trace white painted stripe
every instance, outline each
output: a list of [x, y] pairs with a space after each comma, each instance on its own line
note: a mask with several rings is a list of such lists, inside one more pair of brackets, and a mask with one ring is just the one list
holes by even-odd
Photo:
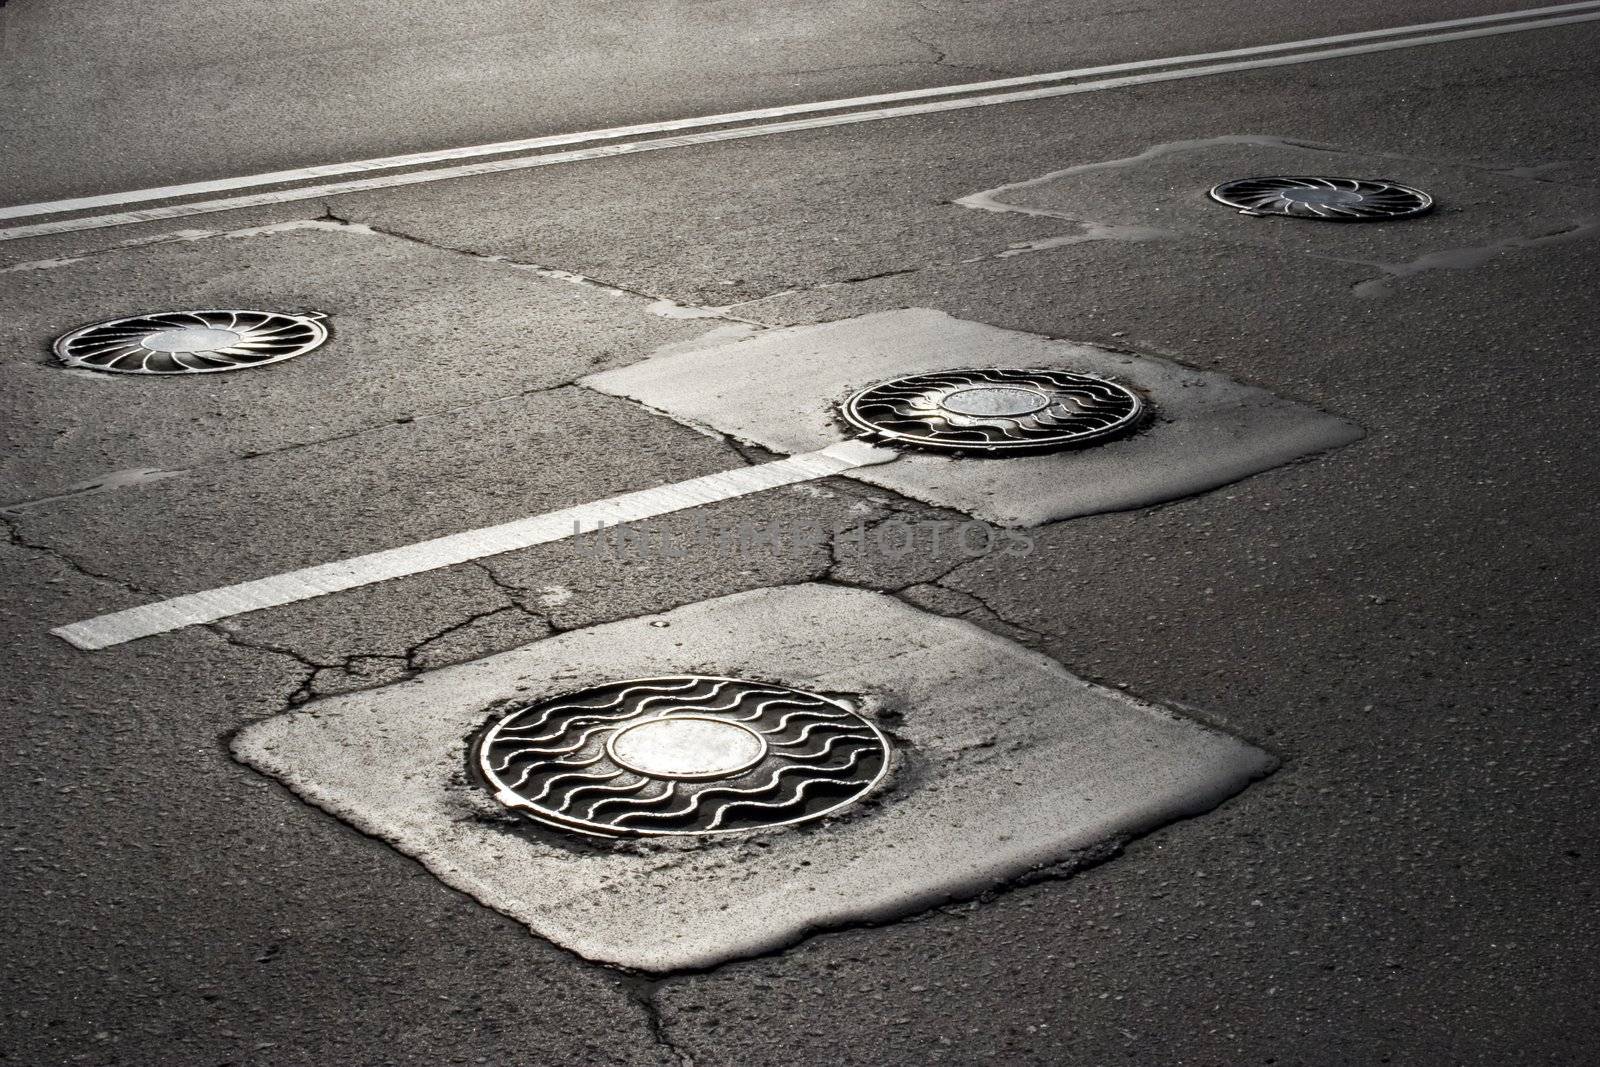
[[893, 461], [899, 454], [852, 439], [819, 450], [760, 465], [731, 470], [496, 525], [141, 606], [56, 628], [50, 632], [85, 650], [101, 649], [152, 635], [474, 560], [514, 550], [783, 486], [827, 477], [849, 469]]
[[1255, 69], [1309, 63], [1359, 55], [1600, 20], [1600, 12], [1500, 26], [1492, 26], [1251, 61], [1218, 64], [1021, 91], [927, 102], [920, 104], [843, 113], [811, 118], [597, 146], [592, 148], [266, 192], [243, 196], [0, 229], [0, 241], [120, 226], [389, 188], [695, 145], [1049, 98], [1145, 84], [1204, 77]]
[[1212, 52], [1091, 67], [1008, 78], [647, 123], [290, 169], [244, 176], [26, 204], [0, 207], [0, 219], [22, 218], [250, 188], [485, 156], [515, 153], [576, 144], [785, 117], [825, 111], [846, 110], [931, 97], [981, 93], [997, 89], [1291, 51], [1427, 32], [1600, 8], [1600, 0], [1580, 2]]

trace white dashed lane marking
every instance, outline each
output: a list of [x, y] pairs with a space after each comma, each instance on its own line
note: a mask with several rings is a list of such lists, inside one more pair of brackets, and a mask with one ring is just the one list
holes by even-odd
[[699, 506], [837, 474], [847, 469], [894, 460], [898, 453], [847, 440], [827, 448], [760, 465], [723, 472], [617, 496], [582, 505], [264, 578], [152, 603], [55, 628], [51, 632], [83, 650], [102, 649], [144, 637], [449, 566]]

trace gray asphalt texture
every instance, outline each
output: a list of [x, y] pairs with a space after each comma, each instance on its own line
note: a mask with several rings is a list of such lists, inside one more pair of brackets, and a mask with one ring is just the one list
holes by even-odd
[[[0, 1062], [21, 1064], [856, 1063], [1158, 1064], [1591, 1063], [1596, 1043], [1596, 626], [1594, 351], [1600, 139], [1592, 97], [1600, 30], [1579, 26], [1295, 67], [595, 162], [209, 217], [202, 225], [239, 235], [118, 249], [171, 224], [0, 244], [0, 266], [85, 257], [1, 275], [7, 504], [5, 519], [4, 745]], [[228, 758], [231, 733], [307, 697], [392, 683], [567, 630], [757, 587], [813, 580], [876, 588], [1024, 641], [1082, 676], [1166, 704], [1272, 750], [1284, 767], [1213, 813], [1156, 831], [1067, 879], [1044, 878], [888, 926], [830, 932], [771, 956], [667, 978], [613, 972], [542, 941]], [[1165, 506], [1046, 526], [1031, 557], [887, 556], [824, 540], [753, 558], [590, 559], [559, 543], [89, 654], [46, 629], [125, 606], [762, 460], [763, 454], [567, 383], [712, 330], [826, 321], [907, 306], [1180, 360], [1357, 421], [1369, 436], [1344, 449]], [[597, 9], [559, 77], [518, 50], [532, 5], [470, 4], [453, 30], [427, 29], [411, 4], [303, 5], [201, 18], [199, 6], [101, 8], [12, 0], [4, 9], [9, 202], [777, 102], [986, 77], [932, 59], [1017, 73], [1219, 48], [1514, 7], [1413, 2], [1265, 15], [1234, 0], [1129, 13], [1108, 4], [817, 5], [798, 15], [725, 4]], [[973, 193], [1173, 142], [1241, 134], [1290, 137], [1494, 176], [1409, 227], [1424, 253], [1503, 243], [1361, 296], [1375, 268], [1306, 254], [1316, 234], [1189, 199], [1210, 232], [1020, 248], [1081, 229], [1065, 219], [971, 210], [952, 203]], [[86, 380], [51, 367], [47, 341], [72, 325], [159, 303], [287, 301], [332, 312], [336, 338], [323, 350], [271, 369], [166, 383]], [[962, 518], [837, 478], [707, 507], [712, 523]], [[1130, 169], [1093, 193], [1127, 219], [1174, 191]], [[135, 487], [61, 496], [97, 476], [137, 467], [185, 472]], [[232, 55], [248, 30], [263, 51], [251, 77], [199, 58]], [[650, 312], [654, 296], [730, 310], [693, 320]], [[630, 292], [545, 277], [483, 256], [574, 271]], [[482, 83], [443, 92], [438, 77], [482, 69]], [[319, 226], [249, 234], [251, 226], [320, 217]], [[437, 54], [437, 79], [396, 57]], [[1469, 210], [1493, 188], [1493, 227]], [[341, 42], [318, 60], [293, 42]]]

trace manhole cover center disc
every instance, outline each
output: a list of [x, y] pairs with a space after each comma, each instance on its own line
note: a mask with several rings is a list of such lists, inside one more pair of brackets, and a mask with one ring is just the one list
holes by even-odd
[[125, 374], [168, 375], [222, 372], [285, 361], [315, 349], [327, 340], [329, 333], [320, 313], [293, 314], [244, 310], [200, 310], [155, 313], [99, 322], [72, 331], [55, 340], [54, 351], [60, 361], [70, 367]]
[[975, 416], [1020, 416], [1044, 409], [1050, 405], [1049, 395], [1032, 389], [1005, 387], [977, 387], [959, 389], [945, 395], [939, 402], [942, 408], [955, 414]]
[[1143, 415], [1145, 405], [1138, 395], [1122, 385], [1090, 375], [1045, 368], [966, 368], [912, 375], [878, 383], [851, 396], [838, 407], [843, 420], [870, 437], [914, 447], [951, 451], [995, 452], [1067, 448], [1089, 443], [1132, 429]]
[[740, 679], [705, 676], [678, 676], [611, 682], [518, 708], [486, 727], [476, 739], [475, 766], [502, 804], [548, 826], [605, 836], [691, 835], [746, 831], [814, 820], [846, 807], [870, 792], [889, 769], [889, 743], [872, 723], [838, 700], [788, 687]]
[[1300, 203], [1332, 205], [1362, 203], [1366, 198], [1359, 192], [1350, 190], [1330, 189], [1307, 189], [1294, 195], [1292, 199]]
[[607, 752], [617, 764], [637, 774], [664, 779], [708, 779], [729, 777], [747, 769], [760, 761], [767, 751], [767, 743], [760, 735], [738, 723], [707, 717], [683, 715], [644, 721], [613, 732], [607, 743]]
[[1415, 216], [1430, 210], [1434, 204], [1431, 196], [1423, 191], [1386, 180], [1320, 176], [1266, 176], [1235, 180], [1217, 185], [1208, 192], [1212, 199], [1248, 214], [1290, 217], [1331, 221], [1380, 221]]
[[204, 352], [228, 347], [235, 344], [241, 339], [241, 335], [230, 330], [203, 328], [189, 328], [158, 332], [145, 337], [140, 344], [153, 351], [169, 353], [180, 352]]

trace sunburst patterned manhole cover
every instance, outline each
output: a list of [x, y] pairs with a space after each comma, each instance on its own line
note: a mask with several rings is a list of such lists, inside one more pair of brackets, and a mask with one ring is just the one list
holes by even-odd
[[163, 375], [223, 372], [284, 361], [313, 350], [326, 341], [329, 332], [320, 313], [291, 314], [244, 310], [200, 310], [156, 313], [101, 322], [85, 326], [61, 336], [53, 346], [58, 359], [70, 367], [121, 373]]
[[739, 679], [704, 676], [679, 676], [612, 682], [518, 708], [484, 729], [476, 747], [475, 763], [501, 803], [541, 823], [583, 833], [608, 836], [697, 835], [746, 831], [810, 821], [837, 811], [860, 799], [882, 779], [888, 767], [889, 744], [873, 724], [836, 700], [792, 688]]
[[1216, 186], [1208, 192], [1212, 199], [1247, 214], [1279, 216], [1330, 221], [1381, 221], [1421, 215], [1433, 207], [1433, 198], [1426, 192], [1386, 180], [1320, 176], [1269, 176], [1233, 180]]
[[1010, 451], [1062, 448], [1089, 443], [1124, 431], [1137, 424], [1145, 408], [1139, 396], [1125, 387], [1099, 377], [1051, 369], [964, 369], [918, 374], [881, 382], [849, 397], [839, 408], [844, 421], [873, 437], [910, 446], [953, 451]]

